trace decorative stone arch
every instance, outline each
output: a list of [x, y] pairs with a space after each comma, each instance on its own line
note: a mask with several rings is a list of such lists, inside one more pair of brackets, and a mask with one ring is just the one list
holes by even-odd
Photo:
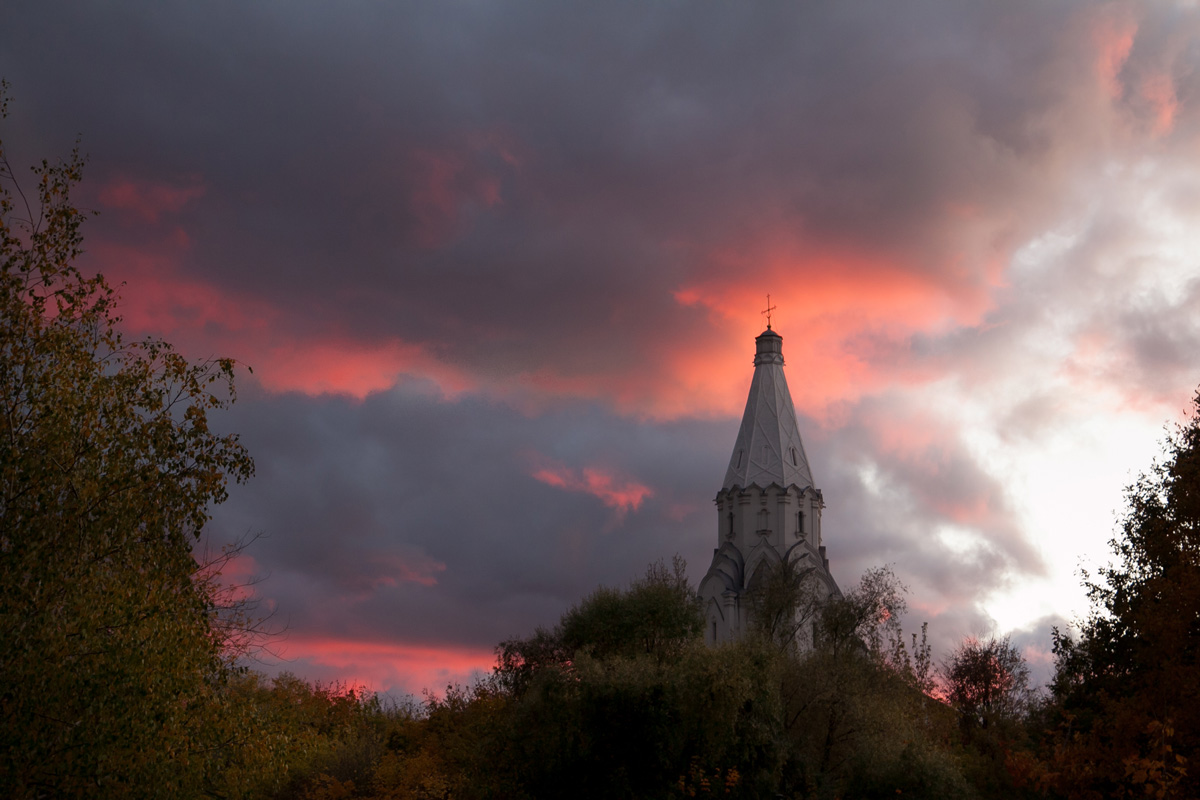
[[745, 564], [741, 551], [733, 544], [725, 541], [714, 553], [713, 562], [705, 578], [715, 573], [725, 576], [724, 589], [740, 591], [744, 584]]
[[821, 554], [813, 548], [807, 540], [800, 540], [787, 549], [786, 557], [794, 563], [802, 563], [806, 566], [814, 566], [813, 575], [818, 578], [825, 589], [826, 595], [832, 597], [842, 597], [840, 589], [832, 577], [824, 567], [824, 560]]
[[745, 585], [748, 590], [755, 582], [762, 570], [778, 564], [783, 559], [775, 547], [764, 539], [751, 551], [744, 574], [748, 576]]

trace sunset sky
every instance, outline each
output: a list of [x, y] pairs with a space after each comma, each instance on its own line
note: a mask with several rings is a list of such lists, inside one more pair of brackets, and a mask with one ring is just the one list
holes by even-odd
[[937, 658], [965, 636], [1012, 633], [1041, 678], [1048, 674], [1050, 631], [1087, 610], [1078, 570], [1104, 563], [1125, 486], [1158, 453], [1165, 426], [1183, 418], [1200, 378], [1200, 15], [1191, 3], [1006, 2], [606, 3], [165, 2], [68, 3], [16, 0], [0, 10], [0, 74], [11, 83], [10, 115], [0, 131], [14, 166], [67, 155], [77, 135], [89, 160], [76, 202], [100, 213], [86, 224], [84, 266], [120, 283], [125, 330], [170, 340], [190, 357], [230, 356], [240, 361], [238, 402], [216, 425], [242, 434], [258, 473], [213, 512], [211, 543], [264, 534], [233, 567], [287, 629], [263, 668], [401, 693], [439, 687], [490, 667], [495, 643], [549, 624], [599, 584], [620, 585], [678, 552], [698, 582], [718, 541], [714, 506], [743, 409], [767, 292], [815, 482], [827, 500], [822, 527], [833, 574], [845, 590], [869, 567], [888, 564], [909, 588], [911, 629], [928, 620]]

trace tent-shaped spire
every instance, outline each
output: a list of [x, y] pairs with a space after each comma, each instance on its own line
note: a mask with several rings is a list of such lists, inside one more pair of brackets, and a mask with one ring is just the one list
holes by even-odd
[[793, 484], [802, 489], [814, 485], [802, 443], [794, 408], [783, 370], [782, 337], [769, 327], [756, 338], [755, 369], [744, 414], [722, 489], [755, 485], [764, 488], [774, 483], [784, 488]]

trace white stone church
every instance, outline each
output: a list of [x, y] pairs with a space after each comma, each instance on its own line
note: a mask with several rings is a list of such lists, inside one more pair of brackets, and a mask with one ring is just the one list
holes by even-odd
[[715, 499], [718, 521], [717, 545], [711, 566], [699, 586], [706, 622], [705, 642], [714, 644], [739, 638], [749, 625], [747, 593], [765, 571], [786, 558], [802, 570], [811, 569], [809, 580], [816, 591], [826, 596], [841, 594], [829, 571], [821, 534], [822, 493], [815, 486], [802, 442], [794, 408], [783, 369], [782, 337], [772, 330], [768, 319], [767, 329], [757, 337], [753, 377], [745, 410], [722, 487]]

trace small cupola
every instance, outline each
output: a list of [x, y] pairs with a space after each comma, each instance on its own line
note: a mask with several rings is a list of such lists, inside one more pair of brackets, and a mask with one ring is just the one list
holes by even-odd
[[754, 361], [755, 366], [762, 364], [784, 364], [782, 353], [782, 337], [769, 327], [763, 333], [756, 337], [756, 353]]

